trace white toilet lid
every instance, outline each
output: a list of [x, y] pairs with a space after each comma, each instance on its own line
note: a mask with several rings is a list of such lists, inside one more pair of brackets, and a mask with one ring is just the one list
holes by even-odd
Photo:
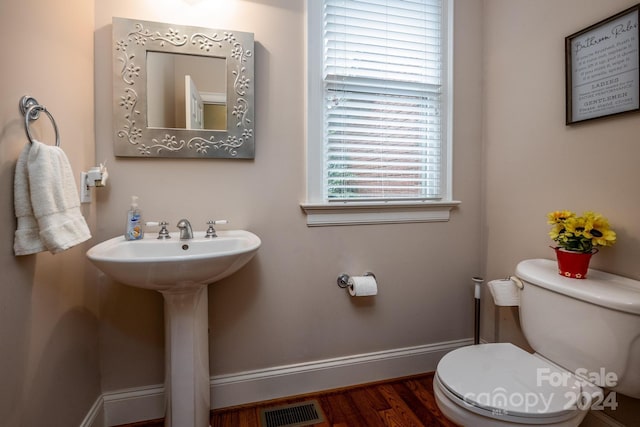
[[489, 411], [495, 416], [503, 415], [530, 418], [551, 418], [574, 413], [575, 399], [581, 397], [581, 385], [577, 378], [567, 371], [558, 367], [539, 357], [508, 343], [499, 343], [470, 346], [454, 350], [443, 357], [437, 367], [437, 374], [443, 386], [466, 404]]

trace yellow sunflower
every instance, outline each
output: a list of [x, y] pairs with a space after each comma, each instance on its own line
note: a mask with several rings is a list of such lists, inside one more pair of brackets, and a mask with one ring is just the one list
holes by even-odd
[[566, 230], [566, 233], [576, 237], [580, 237], [584, 236], [584, 232], [587, 226], [587, 222], [585, 217], [580, 217], [572, 216], [574, 217], [567, 218], [564, 223], [564, 226]]
[[610, 246], [614, 244], [616, 240], [616, 233], [611, 229], [607, 219], [601, 215], [593, 212], [587, 212], [584, 214], [585, 220], [586, 218], [584, 236], [591, 239], [594, 246]]
[[562, 210], [564, 211], [556, 211], [552, 212], [547, 215], [548, 223], [552, 225], [556, 224], [560, 224], [564, 223], [567, 219], [572, 218], [576, 216], [573, 212], [566, 210]]

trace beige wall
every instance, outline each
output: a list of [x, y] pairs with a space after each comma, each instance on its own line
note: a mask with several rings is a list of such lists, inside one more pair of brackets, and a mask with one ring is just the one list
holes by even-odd
[[[561, 1], [485, 0], [484, 117], [484, 137], [486, 172], [486, 228], [487, 278], [500, 278], [512, 274], [518, 261], [527, 258], [554, 258], [546, 222], [546, 212], [563, 209], [578, 211], [596, 210], [608, 217], [620, 238], [614, 247], [604, 249], [592, 259], [592, 267], [639, 279], [640, 236], [638, 184], [640, 179], [639, 115], [633, 114], [565, 127], [564, 38], [569, 35], [635, 4], [634, 0], [565, 0]], [[501, 308], [500, 340], [523, 341], [511, 320], [513, 313]], [[492, 319], [494, 313], [491, 304], [486, 304], [484, 336], [493, 340]]]
[[[264, 243], [255, 259], [236, 275], [210, 287], [211, 371], [213, 375], [472, 337], [473, 297], [470, 277], [479, 274], [480, 259], [481, 60], [480, 1], [457, 1], [456, 68], [454, 196], [463, 202], [447, 223], [308, 228], [299, 203], [305, 200], [304, 64], [304, 1], [291, 0], [203, 2], [192, 6], [180, 1], [120, 0], [96, 3], [96, 158], [107, 160], [112, 178], [109, 188], [99, 193], [97, 238], [103, 239], [120, 234], [131, 194], [138, 194], [146, 220], [168, 220], [174, 228], [180, 217], [188, 217], [197, 229], [203, 230], [208, 219], [229, 219], [231, 227], [248, 229], [259, 235]], [[111, 66], [110, 33], [112, 16], [118, 16], [217, 28], [231, 28], [255, 33], [256, 109], [256, 157], [254, 161], [212, 160], [150, 160], [114, 158], [111, 128]], [[102, 277], [101, 359], [103, 391], [163, 382], [162, 301], [160, 295], [123, 286]], [[368, 270], [376, 273], [380, 287], [379, 295], [369, 301], [352, 299], [335, 285], [340, 272], [362, 273]]]
[[[594, 260], [595, 267], [636, 278], [640, 229], [633, 217], [639, 206], [635, 193], [640, 172], [634, 163], [640, 152], [636, 139], [640, 125], [635, 114], [568, 127], [564, 126], [564, 36], [627, 7], [633, 1], [562, 0], [457, 0], [455, 19], [454, 197], [463, 202], [447, 223], [307, 228], [299, 204], [305, 199], [304, 68], [304, 17], [302, 0], [242, 0], [194, 4], [173, 0], [76, 1], [61, 9], [36, 0], [0, 2], [0, 37], [13, 42], [3, 44], [0, 113], [0, 172], [2, 179], [0, 222], [7, 233], [0, 251], [0, 356], [0, 418], [9, 426], [31, 426], [46, 413], [52, 425], [77, 425], [100, 392], [163, 382], [163, 304], [159, 294], [120, 285], [101, 275], [83, 259], [87, 244], [52, 257], [49, 253], [15, 259], [12, 252], [12, 180], [14, 164], [26, 140], [17, 103], [22, 94], [31, 93], [51, 109], [60, 127], [62, 143], [76, 173], [99, 161], [108, 163], [112, 180], [84, 210], [94, 236], [92, 243], [120, 234], [131, 194], [138, 195], [147, 220], [168, 220], [173, 224], [185, 216], [200, 230], [208, 219], [229, 219], [232, 227], [252, 230], [264, 240], [258, 255], [244, 270], [210, 288], [211, 370], [213, 375], [463, 338], [472, 336], [472, 275], [484, 274], [487, 279], [510, 275], [520, 258], [551, 257], [545, 215], [552, 209], [597, 210], [609, 217], [620, 237], [618, 245], [602, 251]], [[111, 16], [234, 29], [256, 33], [256, 159], [252, 161], [119, 159], [113, 156], [111, 124]], [[380, 285], [380, 295], [368, 301], [351, 299], [335, 285], [335, 277], [343, 270], [354, 274], [374, 270]], [[494, 340], [493, 307], [485, 297], [483, 337]], [[503, 337], [519, 339], [516, 330], [506, 323]], [[51, 138], [46, 123], [36, 124], [44, 139]]]
[[635, 2], [624, 0], [604, 2], [595, 0], [529, 1], [487, 0], [485, 14], [485, 95], [484, 126], [486, 172], [487, 276], [494, 278], [512, 274], [518, 261], [527, 258], [554, 258], [545, 215], [552, 210], [568, 209], [576, 211], [595, 210], [607, 216], [620, 237], [614, 247], [604, 249], [591, 260], [593, 267], [638, 279], [640, 275], [637, 260], [640, 255], [640, 225], [637, 220], [640, 199], [636, 197], [640, 171], [637, 165], [640, 149], [636, 136], [640, 130], [638, 115], [634, 114], [565, 126], [564, 37], [631, 6]]
[[[75, 175], [94, 163], [93, 74], [93, 3], [80, 0], [71, 0], [62, 7], [54, 2], [31, 0], [3, 0], [0, 4], [0, 52], [2, 59], [0, 69], [0, 225], [2, 232], [0, 256], [0, 424], [9, 427], [22, 427], [47, 425], [63, 427], [78, 426], [100, 393], [98, 362], [98, 306], [94, 272], [87, 269], [84, 253], [89, 243], [55, 255], [47, 253], [20, 257], [13, 256], [13, 234], [15, 227], [13, 208], [13, 175], [18, 155], [27, 142], [22, 116], [17, 103], [23, 95], [30, 94], [49, 108], [59, 127], [62, 147], [68, 155]], [[31, 126], [36, 137], [53, 144], [54, 136], [48, 118], [42, 114], [40, 119]], [[84, 212], [91, 228], [95, 228], [94, 214], [88, 209]]]

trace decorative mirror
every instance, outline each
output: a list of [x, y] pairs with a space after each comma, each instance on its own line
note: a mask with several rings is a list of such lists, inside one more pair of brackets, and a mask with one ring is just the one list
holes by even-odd
[[115, 155], [127, 157], [212, 158], [254, 158], [254, 64], [253, 59], [254, 37], [252, 33], [185, 26], [113, 17], [113, 112]]

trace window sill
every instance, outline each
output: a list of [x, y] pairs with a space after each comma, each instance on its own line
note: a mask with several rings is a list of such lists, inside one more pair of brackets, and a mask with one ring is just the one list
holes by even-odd
[[307, 227], [322, 226], [382, 224], [416, 223], [421, 222], [441, 222], [450, 220], [450, 211], [459, 205], [461, 201], [428, 201], [420, 202], [413, 201], [409, 202], [343, 202], [321, 203], [302, 203], [300, 206], [307, 216]]

